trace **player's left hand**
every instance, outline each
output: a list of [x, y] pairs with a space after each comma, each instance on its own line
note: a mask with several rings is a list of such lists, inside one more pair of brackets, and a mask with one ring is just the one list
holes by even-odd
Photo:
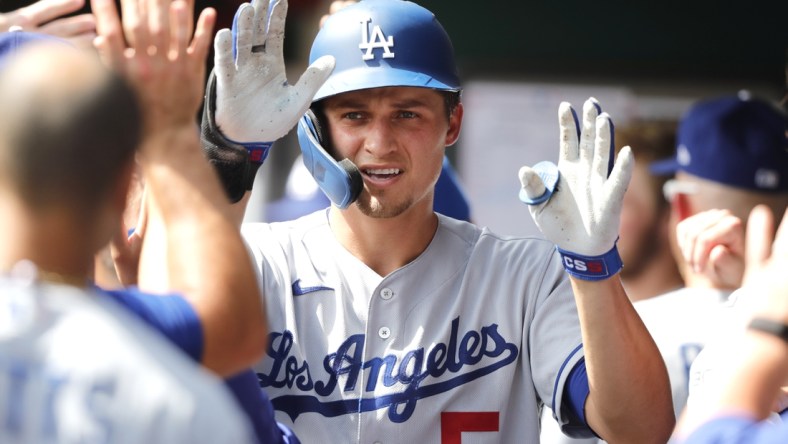
[[[529, 205], [530, 212], [535, 222], [547, 239], [555, 243], [562, 254], [567, 271], [575, 277], [592, 280], [604, 279], [618, 272], [621, 266], [615, 246], [617, 240], [623, 196], [631, 177], [634, 161], [629, 147], [624, 147], [613, 165], [614, 150], [612, 121], [606, 113], [601, 113], [601, 108], [595, 99], [591, 98], [585, 102], [583, 110], [582, 129], [574, 111], [569, 103], [563, 102], [559, 107], [560, 142], [559, 159], [556, 173], [554, 165], [539, 164], [533, 169], [527, 166], [521, 168], [519, 175], [522, 187], [521, 199]], [[553, 192], [550, 177], [557, 173], [559, 177]], [[601, 265], [605, 269], [596, 270]]]
[[287, 0], [274, 0], [269, 6], [269, 0], [254, 0], [252, 4], [244, 3], [239, 9], [234, 20], [232, 33], [229, 29], [220, 30], [214, 39], [216, 86], [216, 112], [215, 119], [222, 134], [234, 142], [245, 144], [276, 141], [291, 130], [310, 105], [315, 94], [329, 76], [334, 67], [334, 58], [329, 56], [322, 57], [309, 66], [293, 87], [287, 81], [282, 50], [287, 10]]

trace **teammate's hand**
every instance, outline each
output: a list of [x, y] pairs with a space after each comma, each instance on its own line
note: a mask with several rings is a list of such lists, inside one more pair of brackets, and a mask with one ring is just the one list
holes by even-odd
[[771, 236], [774, 231], [774, 217], [768, 207], [760, 205], [753, 209], [749, 216], [747, 225], [745, 258], [746, 266], [743, 282], [743, 288], [749, 297], [759, 298], [755, 303], [756, 315], [777, 320], [788, 325], [788, 276], [786, 272], [788, 268], [788, 210], [786, 210], [775, 236]]
[[141, 176], [135, 173], [127, 198], [127, 202], [122, 221], [110, 243], [110, 252], [118, 281], [124, 286], [138, 285], [139, 264], [148, 218], [148, 208], [146, 204], [146, 195]]
[[[601, 114], [598, 102], [592, 98], [584, 103], [582, 125], [582, 130], [570, 103], [563, 102], [559, 107], [560, 145], [558, 167], [560, 175], [554, 191], [546, 201], [530, 205], [529, 209], [535, 222], [547, 239], [553, 242], [562, 250], [587, 257], [595, 257], [604, 255], [613, 249], [617, 240], [623, 196], [630, 179], [634, 165], [631, 150], [627, 147], [623, 148], [611, 170], [611, 165], [614, 154], [612, 122], [606, 113]], [[550, 187], [534, 169], [524, 166], [519, 173], [522, 189], [521, 198], [537, 202]]]
[[157, 0], [122, 0], [123, 19], [121, 23], [113, 0], [91, 0], [92, 8], [96, 17], [98, 35], [95, 44], [104, 62], [109, 66], [126, 77], [136, 90], [142, 106], [146, 131], [149, 135], [165, 129], [189, 127], [196, 129], [196, 115], [204, 95], [205, 64], [216, 14], [213, 9], [207, 8], [201, 12], [193, 37], [192, 1], [176, 0], [170, 3]]
[[334, 57], [322, 57], [309, 66], [294, 86], [288, 85], [282, 52], [288, 0], [275, 0], [269, 5], [269, 0], [254, 0], [252, 4], [243, 3], [236, 14], [232, 32], [227, 29], [220, 30], [215, 37], [215, 70], [217, 86], [216, 122], [222, 134], [233, 141], [243, 143], [274, 142], [288, 133], [310, 105], [314, 95], [329, 76], [334, 66]]
[[62, 17], [77, 11], [84, 6], [85, 0], [42, 0], [28, 6], [6, 13], [0, 14], [0, 32], [5, 32], [14, 27], [18, 27], [25, 31], [46, 34], [66, 39], [76, 46], [86, 48], [92, 48], [92, 42], [96, 35], [95, 30], [96, 26], [93, 14], [82, 14], [70, 17]]
[[717, 288], [729, 288], [734, 289], [741, 286], [744, 272], [744, 229], [742, 221], [728, 210], [722, 209], [701, 212], [687, 218], [677, 224], [676, 230], [677, 242], [687, 265], [693, 269], [695, 273], [703, 273]]

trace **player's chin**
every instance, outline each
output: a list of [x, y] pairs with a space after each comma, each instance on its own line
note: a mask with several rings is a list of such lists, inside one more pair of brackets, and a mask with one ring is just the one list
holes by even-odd
[[410, 206], [410, 202], [401, 202], [397, 203], [388, 201], [383, 196], [379, 197], [371, 195], [365, 190], [360, 197], [356, 204], [360, 211], [365, 215], [372, 218], [381, 219], [397, 217], [405, 212]]

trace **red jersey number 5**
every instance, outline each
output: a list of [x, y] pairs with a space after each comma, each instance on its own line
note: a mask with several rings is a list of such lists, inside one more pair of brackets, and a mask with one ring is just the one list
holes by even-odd
[[499, 412], [441, 412], [441, 444], [461, 444], [462, 432], [495, 432], [499, 431]]

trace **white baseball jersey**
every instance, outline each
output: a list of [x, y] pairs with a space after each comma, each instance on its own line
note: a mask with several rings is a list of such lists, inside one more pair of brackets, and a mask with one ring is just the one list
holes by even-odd
[[[671, 385], [674, 410], [677, 418], [687, 402], [690, 379], [690, 366], [708, 341], [716, 336], [718, 325], [728, 309], [728, 298], [731, 292], [711, 289], [684, 288], [655, 297], [639, 301], [633, 304], [659, 349], [667, 368]], [[573, 439], [562, 434], [553, 421], [547, 420], [542, 423], [543, 427], [541, 436], [543, 444], [581, 444], [604, 443], [599, 439]]]
[[43, 284], [4, 277], [0, 279], [0, 442], [5, 444], [22, 443], [237, 443], [252, 442], [251, 431], [233, 400], [216, 379], [196, 366], [177, 350], [113, 302], [73, 287]]
[[332, 233], [324, 210], [292, 222], [246, 225], [243, 232], [260, 268], [270, 330], [268, 354], [255, 368], [277, 412], [277, 420], [293, 428], [302, 442], [339, 443], [538, 443], [541, 400], [560, 411], [565, 378], [582, 356], [579, 322], [572, 291], [553, 244], [545, 240], [501, 237], [476, 226], [439, 215], [439, 227], [430, 245], [416, 260], [382, 278], [341, 246]]
[[688, 393], [690, 366], [698, 354], [709, 340], [714, 338], [715, 329], [727, 309], [730, 291], [700, 288], [684, 288], [659, 296], [639, 301], [633, 304], [659, 349], [667, 368], [671, 385], [674, 409], [677, 417], [686, 405]]

